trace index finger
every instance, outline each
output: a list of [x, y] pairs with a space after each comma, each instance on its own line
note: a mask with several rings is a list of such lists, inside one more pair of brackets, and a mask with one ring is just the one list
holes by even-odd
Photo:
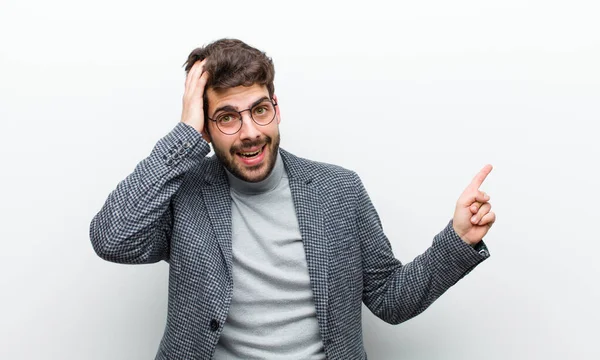
[[482, 184], [493, 168], [491, 164], [487, 164], [473, 179], [469, 186], [469, 188], [474, 189], [479, 189], [479, 188]]
[[194, 79], [198, 78], [200, 77], [196, 73], [200, 70], [196, 70], [199, 68], [203, 70], [203, 67], [206, 61], [206, 57], [204, 60], [198, 61], [195, 62], [188, 72], [186, 79], [185, 87], [187, 88]]

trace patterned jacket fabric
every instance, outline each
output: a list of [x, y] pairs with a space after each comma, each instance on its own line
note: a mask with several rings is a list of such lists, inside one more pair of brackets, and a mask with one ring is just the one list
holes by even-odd
[[[90, 225], [90, 237], [94, 249], [99, 256], [108, 261], [127, 264], [147, 264], [163, 260], [169, 263], [168, 313], [165, 331], [156, 356], [157, 360], [211, 359], [227, 316], [232, 294], [231, 200], [225, 171], [215, 157], [207, 157], [210, 147], [195, 129], [180, 122], [174, 129], [157, 143], [149, 156], [138, 164], [133, 172], [118, 184]], [[328, 359], [366, 359], [361, 326], [361, 302], [377, 316], [390, 324], [397, 324], [418, 315], [443, 293], [488, 256], [487, 252], [478, 252], [459, 238], [450, 223], [435, 237], [431, 246], [411, 262], [403, 264], [395, 258], [378, 216], [359, 177], [353, 172], [337, 166], [302, 159], [280, 149], [287, 174], [304, 246], [320, 332]]]

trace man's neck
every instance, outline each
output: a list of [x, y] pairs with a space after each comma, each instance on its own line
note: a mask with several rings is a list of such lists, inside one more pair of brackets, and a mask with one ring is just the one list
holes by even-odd
[[226, 169], [226, 173], [229, 181], [230, 187], [235, 191], [242, 194], [253, 195], [267, 192], [275, 188], [280, 182], [285, 170], [280, 154], [277, 152], [275, 164], [271, 172], [268, 174], [266, 178], [258, 182], [249, 182], [238, 178]]

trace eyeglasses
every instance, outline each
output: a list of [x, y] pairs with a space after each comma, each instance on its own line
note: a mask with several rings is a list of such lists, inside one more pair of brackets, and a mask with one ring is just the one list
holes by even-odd
[[278, 104], [269, 99], [265, 99], [252, 107], [241, 111], [229, 110], [222, 110], [213, 115], [214, 119], [207, 116], [208, 120], [214, 121], [221, 132], [228, 135], [233, 135], [240, 131], [243, 124], [242, 117], [242, 113], [246, 111], [250, 111], [250, 117], [258, 126], [265, 126], [270, 124], [274, 119], [276, 114], [275, 107]]

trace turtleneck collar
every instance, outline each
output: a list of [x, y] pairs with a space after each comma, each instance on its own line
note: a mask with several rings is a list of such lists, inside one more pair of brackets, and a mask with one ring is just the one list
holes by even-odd
[[278, 186], [285, 171], [283, 162], [278, 151], [275, 164], [269, 175], [264, 179], [258, 182], [248, 182], [237, 177], [226, 169], [226, 173], [231, 188], [235, 191], [242, 194], [253, 195], [267, 192]]

